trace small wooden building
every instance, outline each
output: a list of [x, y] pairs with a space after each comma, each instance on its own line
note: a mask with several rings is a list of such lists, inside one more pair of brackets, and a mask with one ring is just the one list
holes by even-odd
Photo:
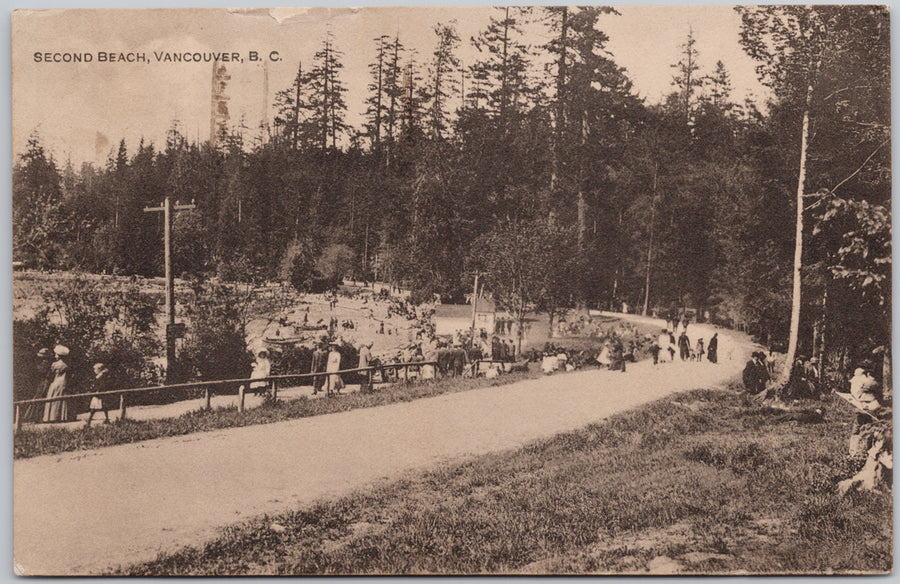
[[[472, 304], [441, 304], [436, 306], [434, 315], [435, 333], [438, 336], [454, 335], [457, 331], [466, 332], [470, 331], [472, 326]], [[478, 300], [475, 316], [475, 328], [476, 334], [483, 329], [489, 334], [493, 333], [495, 325], [496, 307], [491, 300], [483, 298]]]

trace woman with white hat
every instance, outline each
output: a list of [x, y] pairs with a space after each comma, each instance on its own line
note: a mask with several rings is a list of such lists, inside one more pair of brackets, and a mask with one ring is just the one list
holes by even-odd
[[[56, 345], [53, 350], [55, 359], [50, 368], [52, 379], [47, 392], [47, 398], [59, 397], [65, 394], [67, 384], [68, 368], [65, 359], [69, 354], [69, 349], [62, 345]], [[43, 420], [45, 422], [54, 422], [69, 421], [69, 412], [66, 400], [57, 400], [59, 401], [47, 402], [45, 406]]]

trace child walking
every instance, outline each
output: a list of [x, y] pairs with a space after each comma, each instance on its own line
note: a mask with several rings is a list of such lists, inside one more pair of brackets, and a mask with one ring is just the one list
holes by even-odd
[[[99, 362], [94, 364], [93, 368], [95, 375], [93, 382], [93, 392], [99, 392], [108, 391], [112, 389], [110, 383], [111, 379], [108, 368], [104, 364]], [[105, 405], [102, 398], [98, 396], [91, 397], [89, 408], [89, 416], [86, 423], [86, 427], [90, 427], [94, 414], [99, 411], [102, 411], [105, 417], [104, 424], [110, 424], [108, 409]]]

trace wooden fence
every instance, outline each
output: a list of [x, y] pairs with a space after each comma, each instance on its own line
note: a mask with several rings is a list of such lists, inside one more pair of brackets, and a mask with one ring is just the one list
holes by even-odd
[[204, 381], [186, 383], [73, 394], [51, 397], [14, 401], [14, 431], [20, 431], [22, 423], [22, 409], [30, 405], [37, 406], [52, 402], [98, 397], [103, 398], [119, 397], [120, 419], [125, 419], [127, 406], [126, 396], [152, 392], [192, 389], [202, 389], [204, 393], [204, 409], [210, 409], [212, 393], [217, 389], [222, 391], [228, 388], [238, 387], [238, 411], [244, 412], [245, 392], [250, 389], [250, 384], [266, 383], [266, 390], [271, 389], [273, 398], [277, 400], [278, 387], [296, 386], [296, 381], [307, 380], [313, 381], [317, 377], [323, 378], [325, 392], [332, 394], [331, 376], [355, 373], [365, 373], [367, 379], [364, 388], [373, 388], [375, 372], [379, 373], [379, 383], [386, 383], [393, 380], [387, 379], [386, 371], [390, 371], [399, 380], [399, 370], [403, 370], [403, 379], [407, 382], [410, 378], [410, 368], [418, 369], [429, 364], [437, 370], [437, 363], [433, 361], [421, 362], [395, 363], [343, 370], [329, 373], [325, 372], [278, 375], [254, 379], [239, 379]]

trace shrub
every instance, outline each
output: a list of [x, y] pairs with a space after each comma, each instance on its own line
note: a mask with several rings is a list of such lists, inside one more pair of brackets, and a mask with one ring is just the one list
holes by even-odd
[[194, 292], [194, 300], [186, 306], [186, 313], [191, 322], [182, 354], [191, 371], [204, 380], [244, 378], [249, 375], [253, 357], [248, 350], [245, 338], [246, 310], [250, 300], [250, 292], [242, 293], [238, 286], [214, 281], [194, 281], [192, 285]]
[[282, 350], [281, 355], [274, 360], [273, 365], [273, 374], [279, 375], [288, 374], [310, 373], [313, 349], [303, 346], [287, 346]]
[[345, 274], [352, 272], [356, 264], [354, 252], [345, 244], [331, 244], [324, 248], [315, 263], [315, 269], [319, 276], [330, 279], [339, 281]]
[[136, 283], [110, 285], [110, 280], [77, 275], [40, 288], [43, 305], [32, 318], [16, 320], [13, 327], [14, 355], [14, 396], [18, 399], [32, 398], [38, 383], [36, 353], [41, 348], [51, 349], [57, 343], [66, 345], [71, 351], [67, 362], [70, 368], [68, 383], [70, 394], [91, 391], [91, 364], [98, 361], [106, 363], [119, 386], [138, 386], [156, 383], [158, 377], [151, 360], [158, 355], [160, 347], [155, 335], [157, 305], [154, 299], [142, 293]]
[[434, 300], [434, 296], [436, 291], [433, 286], [426, 286], [424, 287], [419, 287], [411, 290], [409, 298], [410, 302], [414, 305], [431, 304]]
[[293, 287], [301, 292], [308, 292], [315, 277], [315, 250], [313, 244], [308, 240], [294, 240], [286, 249], [280, 265], [279, 276], [282, 281], [290, 282]]

